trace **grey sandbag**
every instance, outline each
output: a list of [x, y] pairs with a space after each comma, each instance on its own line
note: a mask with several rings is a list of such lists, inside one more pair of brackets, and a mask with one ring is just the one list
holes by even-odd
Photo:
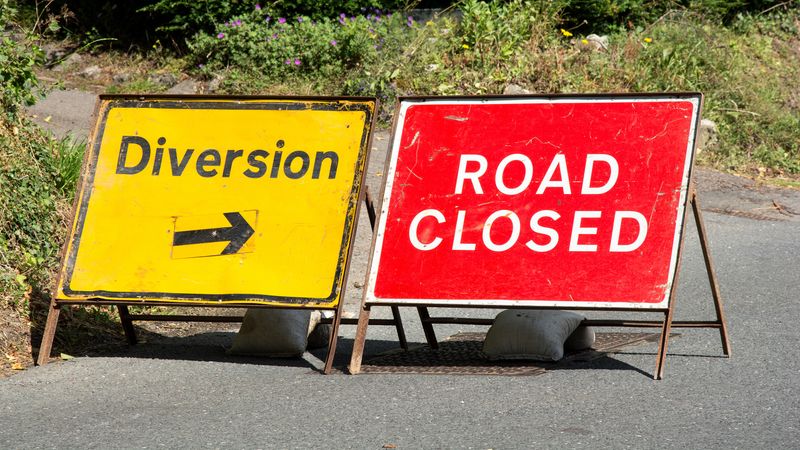
[[232, 346], [228, 353], [234, 355], [264, 356], [271, 357], [292, 357], [302, 355], [306, 350], [308, 335], [319, 320], [319, 311], [314, 311], [317, 320], [312, 321], [312, 310], [304, 309], [272, 309], [255, 308], [247, 310], [240, 329], [235, 338]]
[[509, 359], [525, 359], [545, 361], [557, 361], [564, 357], [564, 343], [584, 319], [582, 315], [566, 311], [550, 310], [506, 310], [498, 314], [485, 339], [482, 352], [490, 359], [496, 360]]

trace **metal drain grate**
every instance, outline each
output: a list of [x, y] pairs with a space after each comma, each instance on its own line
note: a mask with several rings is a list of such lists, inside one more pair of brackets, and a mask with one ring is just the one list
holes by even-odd
[[596, 340], [592, 349], [569, 354], [557, 362], [523, 361], [490, 361], [481, 352], [486, 333], [467, 332], [454, 335], [439, 343], [439, 349], [435, 350], [426, 345], [411, 349], [407, 351], [397, 350], [375, 356], [365, 361], [361, 368], [361, 372], [367, 374], [389, 373], [398, 374], [496, 375], [515, 376], [544, 374], [547, 370], [563, 368], [602, 357], [609, 353], [647, 342], [658, 342], [660, 333], [596, 333]]

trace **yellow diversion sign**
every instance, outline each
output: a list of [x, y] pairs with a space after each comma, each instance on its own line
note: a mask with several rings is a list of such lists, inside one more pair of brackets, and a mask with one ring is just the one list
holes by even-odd
[[337, 306], [348, 259], [375, 108], [374, 99], [350, 98], [258, 98], [101, 96], [90, 152], [86, 160], [70, 237], [65, 249], [56, 301], [77, 302], [95, 299], [129, 302], [176, 302], [202, 305], [222, 303], [320, 307]]

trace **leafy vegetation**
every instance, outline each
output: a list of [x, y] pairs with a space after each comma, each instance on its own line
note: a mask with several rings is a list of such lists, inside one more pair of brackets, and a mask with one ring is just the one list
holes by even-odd
[[[33, 103], [38, 97], [36, 89], [39, 85], [34, 66], [41, 62], [42, 52], [36, 44], [33, 36], [19, 28], [10, 28], [2, 39], [0, 46], [0, 148], [0, 325], [4, 327], [0, 347], [5, 358], [0, 361], [0, 370], [7, 364], [19, 368], [30, 362], [30, 335], [33, 320], [41, 324], [34, 316], [41, 317], [49, 303], [49, 292], [58, 260], [58, 255], [68, 227], [67, 221], [86, 146], [85, 142], [69, 139], [56, 139], [40, 130], [22, 114], [22, 107]], [[109, 321], [101, 316], [107, 313], [97, 308], [67, 309], [65, 319], [76, 323], [84, 330]], [[7, 21], [13, 18], [16, 11], [8, 1], [1, 1], [0, 6], [0, 17]], [[71, 335], [63, 335], [59, 338], [69, 340]], [[17, 316], [17, 320], [10, 319], [9, 314]], [[26, 337], [14, 340], [14, 335]]]
[[[187, 69], [202, 77], [223, 79], [223, 88], [231, 93], [288, 93], [377, 95], [384, 103], [383, 119], [390, 117], [396, 95], [430, 94], [435, 95], [501, 93], [511, 82], [535, 93], [700, 91], [706, 95], [705, 116], [717, 122], [721, 136], [718, 146], [703, 156], [705, 162], [729, 170], [766, 170], [774, 173], [800, 174], [800, 148], [795, 135], [800, 127], [800, 108], [796, 83], [800, 70], [798, 4], [698, 1], [684, 6], [677, 2], [597, 2], [582, 9], [580, 1], [544, 2], [529, 0], [492, 1], [464, 0], [459, 5], [460, 15], [445, 15], [420, 24], [407, 14], [386, 14], [370, 8], [360, 16], [342, 15], [315, 21], [305, 17], [274, 17], [259, 7], [219, 24], [211, 33], [199, 33], [189, 41], [190, 63]], [[580, 32], [589, 22], [584, 18], [576, 28], [564, 28], [582, 17], [576, 10], [599, 21], [599, 28], [617, 30], [605, 36]], [[755, 6], [769, 8], [766, 14], [739, 13]], [[625, 17], [633, 28], [611, 25]], [[725, 26], [721, 20], [738, 13]], [[652, 18], [652, 23], [641, 23], [643, 17]], [[598, 16], [601, 6], [607, 16]]]
[[[42, 50], [31, 41], [32, 36], [28, 35], [23, 38], [27, 41], [23, 44], [18, 43], [6, 34], [0, 37], [0, 106], [6, 115], [16, 117], [21, 106], [33, 104], [36, 100], [35, 88], [38, 87], [38, 81], [33, 68], [42, 61]], [[0, 23], [11, 24], [17, 12], [10, 0], [0, 0]], [[16, 30], [23, 36], [22, 30]]]

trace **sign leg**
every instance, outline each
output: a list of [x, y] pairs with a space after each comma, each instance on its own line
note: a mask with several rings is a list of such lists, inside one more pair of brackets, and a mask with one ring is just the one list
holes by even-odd
[[396, 330], [398, 335], [398, 339], [401, 347], [404, 350], [408, 350], [408, 345], [407, 340], [405, 334], [399, 307], [397, 306], [391, 306], [391, 309], [395, 323]]
[[370, 310], [370, 306], [362, 306], [360, 313], [355, 337], [349, 367], [350, 374], [356, 374], [360, 373], [363, 354], [367, 330], [369, 322]]
[[338, 340], [339, 328], [341, 321], [343, 302], [341, 299], [334, 314], [331, 333], [326, 361], [324, 366], [323, 373], [326, 375], [330, 374], [332, 370], [337, 343]]
[[427, 307], [418, 307], [418, 312], [426, 339], [429, 345], [433, 349], [438, 349], [438, 344], [434, 329], [432, 323], [430, 323], [430, 316]]
[[670, 305], [669, 309], [666, 313], [664, 322], [662, 327], [662, 331], [659, 344], [656, 367], [654, 376], [654, 380], [659, 380], [663, 379], [664, 369], [669, 340], [669, 336], [671, 332], [671, 328], [673, 317], [674, 305], [673, 307], [674, 298]]
[[730, 357], [731, 351], [728, 331], [718, 282], [710, 253], [707, 237], [701, 210], [696, 192], [692, 196], [692, 204], [696, 225], [703, 254], [707, 273], [716, 311], [717, 321], [720, 326], [720, 335], [724, 355]]
[[[683, 215], [683, 226], [680, 233], [680, 237], [677, 255], [677, 265], [675, 269], [673, 280], [673, 284], [670, 295], [668, 309], [663, 324], [660, 338], [654, 379], [659, 380], [663, 379], [665, 361], [668, 347], [676, 301], [677, 301], [677, 288], [680, 274], [682, 257], [685, 240], [685, 225], [688, 219], [688, 208], [684, 208]], [[696, 189], [694, 183], [690, 183], [687, 194], [687, 201], [692, 203], [696, 193]]]
[[130, 345], [134, 345], [138, 342], [136, 334], [130, 314], [127, 305], [118, 305], [118, 311], [120, 316], [120, 320], [127, 340]]
[[46, 323], [44, 330], [37, 360], [37, 364], [41, 366], [47, 364], [52, 350], [52, 346], [60, 313], [60, 307], [56, 304], [55, 300], [51, 300]]

